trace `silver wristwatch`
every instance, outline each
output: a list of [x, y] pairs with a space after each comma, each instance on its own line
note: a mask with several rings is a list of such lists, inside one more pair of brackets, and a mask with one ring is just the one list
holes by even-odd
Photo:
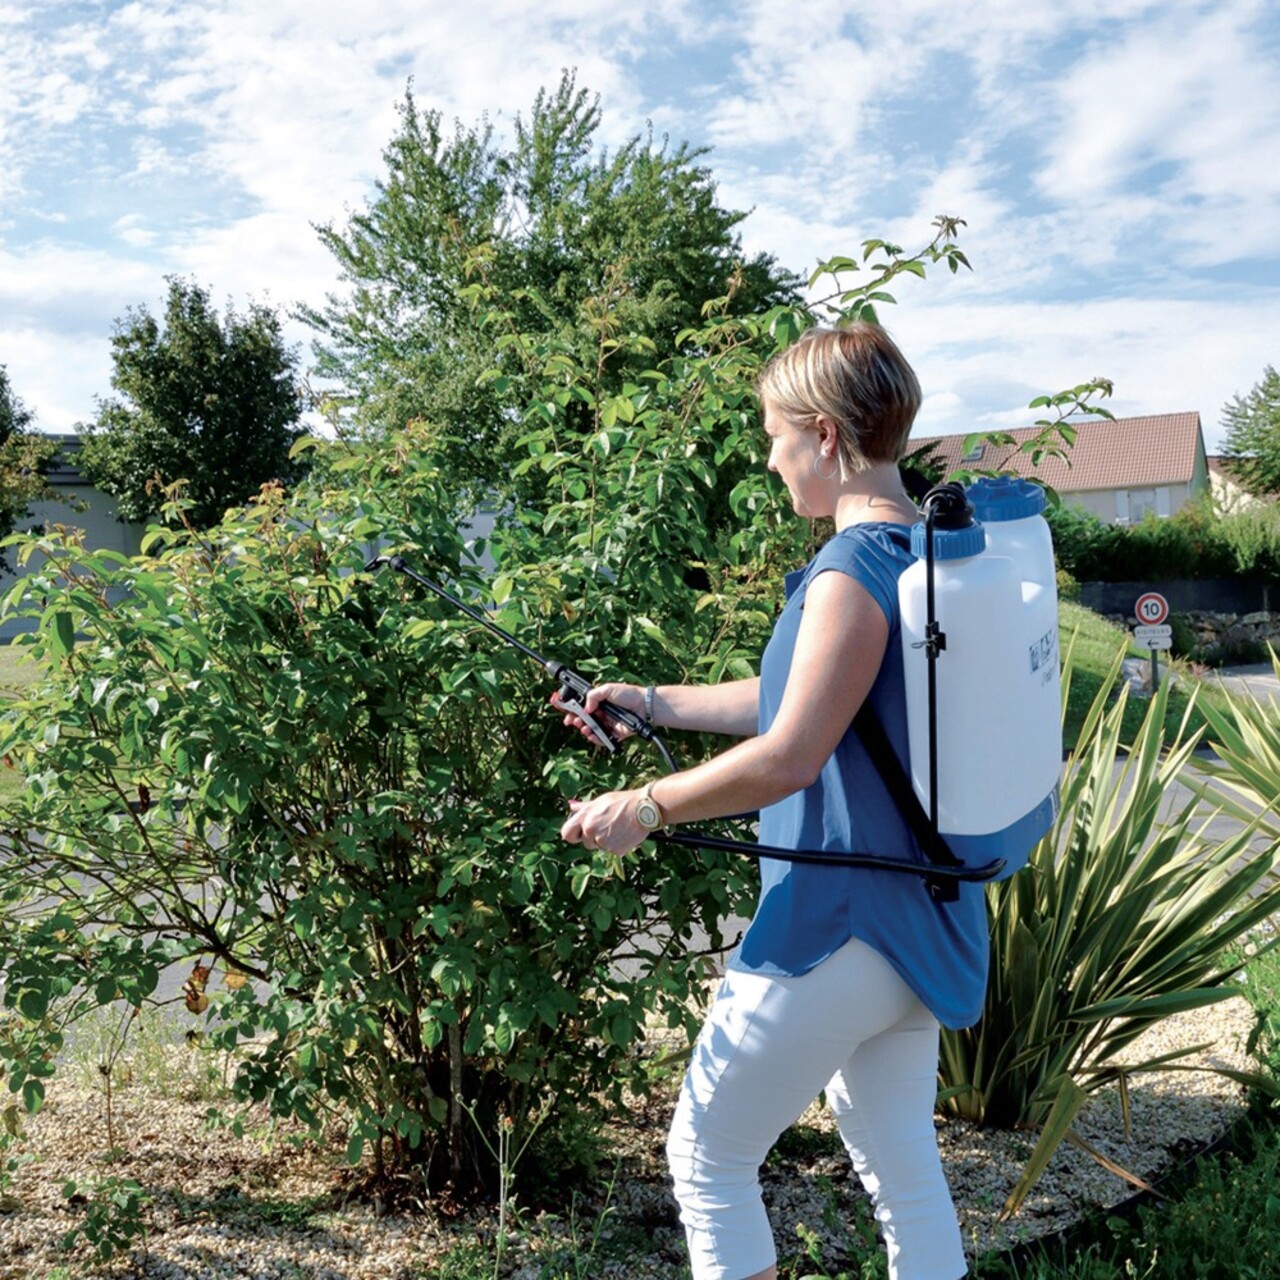
[[652, 795], [653, 781], [645, 785], [639, 799], [636, 803], [634, 813], [637, 823], [646, 830], [652, 832], [664, 827], [666, 823], [660, 807]]

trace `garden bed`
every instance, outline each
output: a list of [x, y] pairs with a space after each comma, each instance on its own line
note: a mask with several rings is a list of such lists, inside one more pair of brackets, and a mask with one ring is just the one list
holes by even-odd
[[[341, 1134], [322, 1149], [289, 1124], [272, 1126], [264, 1112], [249, 1112], [245, 1137], [205, 1126], [205, 1103], [136, 1086], [117, 1091], [114, 1102], [119, 1158], [107, 1163], [102, 1091], [69, 1073], [51, 1086], [46, 1109], [28, 1121], [20, 1151], [35, 1158], [19, 1172], [11, 1210], [0, 1214], [0, 1280], [67, 1280], [103, 1276], [341, 1280], [474, 1280], [495, 1275], [496, 1212], [445, 1216], [428, 1205], [391, 1214], [352, 1193], [352, 1173], [341, 1164]], [[545, 1205], [515, 1208], [499, 1274], [521, 1280], [608, 1278], [678, 1280], [684, 1273], [682, 1238], [667, 1185], [662, 1154], [670, 1097], [637, 1104], [627, 1124], [611, 1127], [606, 1144], [618, 1163], [581, 1195], [549, 1188]], [[940, 1142], [968, 1250], [980, 1253], [1060, 1231], [1094, 1209], [1127, 1200], [1135, 1188], [1079, 1149], [1063, 1146], [1017, 1216], [1003, 1223], [998, 1212], [1031, 1145], [1029, 1134], [980, 1132], [965, 1124], [940, 1121]], [[1132, 1131], [1125, 1137], [1116, 1090], [1093, 1097], [1076, 1128], [1081, 1137], [1113, 1161], [1146, 1180], [1157, 1180], [1220, 1137], [1246, 1109], [1239, 1086], [1209, 1073], [1161, 1072], [1134, 1081], [1130, 1089]], [[834, 1270], [873, 1238], [870, 1214], [827, 1116], [815, 1107], [784, 1138], [761, 1175], [782, 1254], [800, 1252], [800, 1230], [817, 1233], [825, 1263]], [[68, 1203], [62, 1188], [69, 1179], [87, 1189], [106, 1177], [135, 1180], [149, 1194], [147, 1239], [113, 1264], [95, 1269], [84, 1246], [69, 1255], [58, 1243], [92, 1205]], [[1245, 1047], [1255, 1016], [1244, 1000], [1235, 1000], [1162, 1023], [1131, 1049], [1135, 1058], [1191, 1044], [1212, 1044], [1195, 1059], [1205, 1065], [1249, 1068]]]

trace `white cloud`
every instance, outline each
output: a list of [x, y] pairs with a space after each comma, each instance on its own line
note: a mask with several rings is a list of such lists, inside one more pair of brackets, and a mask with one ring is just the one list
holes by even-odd
[[1029, 425], [1035, 415], [1025, 408], [1030, 399], [1102, 376], [1115, 381], [1115, 397], [1103, 403], [1119, 416], [1198, 410], [1211, 453], [1221, 440], [1221, 407], [1236, 394], [1246, 392], [1275, 358], [1268, 318], [1275, 315], [1277, 299], [1273, 297], [1207, 303], [1192, 299], [1141, 300], [1124, 298], [1079, 305], [992, 304], [915, 306], [888, 315], [887, 322], [921, 376], [931, 412], [921, 418], [915, 434], [943, 434], [1002, 426]]
[[1095, 49], [1059, 82], [1056, 93], [1062, 126], [1035, 181], [1042, 192], [1060, 198], [1069, 191], [1078, 204], [1113, 202], [1146, 192], [1140, 222], [1163, 229], [1174, 242], [1191, 246], [1199, 263], [1222, 262], [1272, 249], [1274, 220], [1280, 209], [1280, 67], [1256, 28], [1262, 7], [1246, 0], [1188, 13], [1185, 6], [1128, 32], [1113, 46]]
[[34, 414], [34, 429], [50, 432], [71, 431], [79, 422], [93, 418], [94, 396], [108, 393], [111, 368], [109, 343], [100, 337], [71, 336], [44, 328], [15, 327], [7, 324], [0, 325], [0, 349], [12, 389]]

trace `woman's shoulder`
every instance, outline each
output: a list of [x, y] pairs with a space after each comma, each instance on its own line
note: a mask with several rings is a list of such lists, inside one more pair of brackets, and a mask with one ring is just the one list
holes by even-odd
[[868, 589], [891, 622], [896, 612], [898, 578], [913, 561], [910, 526], [889, 522], [863, 522], [848, 526], [838, 532], [825, 544], [811, 563], [805, 577], [810, 583], [817, 575], [830, 571], [844, 574]]
[[908, 564], [913, 557], [911, 551], [911, 525], [894, 522], [876, 521], [850, 524], [836, 533], [822, 548], [815, 559], [815, 568], [840, 567], [868, 558]]

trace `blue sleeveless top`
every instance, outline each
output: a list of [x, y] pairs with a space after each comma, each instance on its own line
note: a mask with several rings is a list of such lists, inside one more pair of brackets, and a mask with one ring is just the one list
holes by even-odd
[[[987, 976], [989, 940], [983, 886], [962, 882], [957, 902], [935, 903], [922, 876], [871, 869], [802, 865], [762, 858], [760, 900], [754, 917], [728, 967], [775, 976], [798, 976], [810, 971], [855, 936], [880, 952], [945, 1027], [971, 1026], [980, 1017]], [[778, 711], [788, 677], [808, 585], [822, 571], [844, 572], [870, 592], [890, 624], [886, 652], [869, 697], [904, 768], [908, 760], [904, 678], [897, 591], [897, 578], [912, 562], [909, 528], [891, 523], [861, 523], [838, 532], [803, 570], [786, 575], [786, 602], [761, 661], [758, 731], [767, 731]], [[867, 852], [903, 859], [926, 860], [851, 726], [813, 784], [760, 811], [759, 841], [787, 848]]]

